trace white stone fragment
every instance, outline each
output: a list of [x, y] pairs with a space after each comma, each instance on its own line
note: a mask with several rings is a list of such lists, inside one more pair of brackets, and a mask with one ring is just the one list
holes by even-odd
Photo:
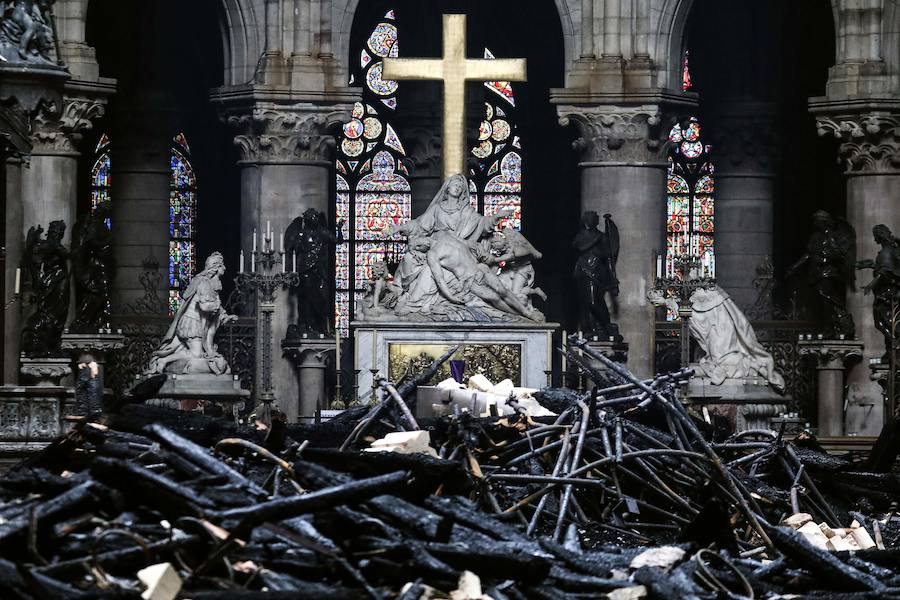
[[828, 540], [826, 546], [828, 550], [833, 551], [848, 551], [854, 549], [848, 542], [845, 538], [834, 536]]
[[606, 596], [608, 600], [639, 600], [646, 597], [648, 592], [646, 587], [642, 585], [633, 586], [624, 588], [620, 588], [610, 592], [608, 592]]
[[428, 431], [420, 430], [415, 431], [401, 432], [393, 432], [389, 433], [383, 438], [374, 441], [369, 448], [365, 449], [366, 452], [395, 452], [403, 454], [422, 453], [437, 457], [437, 453], [430, 445], [430, 435]]
[[475, 573], [468, 571], [464, 571], [461, 575], [458, 582], [458, 588], [450, 592], [449, 596], [451, 600], [493, 600], [488, 596], [483, 594], [480, 579]]
[[803, 535], [809, 543], [821, 549], [828, 550], [827, 545], [828, 539], [819, 527], [818, 525], [811, 521], [802, 526], [797, 531]]
[[444, 380], [438, 383], [436, 387], [440, 389], [447, 389], [451, 390], [462, 389], [465, 387], [459, 383], [451, 377]]
[[821, 522], [823, 523], [819, 523], [819, 527], [822, 532], [826, 537], [830, 539], [836, 535], [834, 530], [829, 527], [825, 522]]
[[145, 600], [174, 600], [180, 591], [182, 586], [182, 581], [178, 573], [170, 563], [161, 563], [149, 566], [137, 572], [137, 577], [147, 588], [140, 596]]
[[498, 395], [504, 397], [508, 397], [515, 392], [514, 391], [515, 387], [513, 383], [510, 379], [505, 379], [500, 382], [496, 384], [490, 389], [490, 393]]
[[859, 527], [851, 531], [851, 535], [858, 545], [860, 549], [864, 550], [876, 546], [875, 542], [864, 527]]
[[468, 378], [468, 388], [484, 392], [489, 392], [495, 385], [482, 374], [474, 374]]
[[783, 524], [791, 527], [794, 529], [798, 529], [808, 523], [812, 521], [812, 516], [808, 513], [796, 513], [784, 519]]
[[667, 569], [671, 567], [683, 559], [685, 551], [680, 548], [673, 546], [661, 546], [663, 547], [653, 548], [643, 552], [632, 559], [630, 566], [633, 569], [638, 569], [646, 566]]

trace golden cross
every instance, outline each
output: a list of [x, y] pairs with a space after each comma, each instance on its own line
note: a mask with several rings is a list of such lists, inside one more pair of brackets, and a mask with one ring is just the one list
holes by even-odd
[[418, 58], [384, 58], [383, 77], [388, 80], [442, 80], [444, 85], [443, 148], [443, 175], [445, 179], [456, 173], [465, 174], [466, 137], [465, 126], [465, 82], [469, 80], [486, 81], [526, 81], [526, 59], [466, 59], [466, 14], [444, 14], [443, 19], [443, 57], [438, 59]]

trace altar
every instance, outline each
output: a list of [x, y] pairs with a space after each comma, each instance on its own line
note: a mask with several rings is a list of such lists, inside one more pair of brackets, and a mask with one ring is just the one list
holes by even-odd
[[465, 360], [464, 377], [480, 372], [493, 381], [510, 378], [516, 387], [546, 388], [551, 369], [553, 350], [553, 333], [560, 327], [555, 323], [519, 322], [511, 323], [448, 322], [418, 323], [396, 321], [392, 322], [359, 322], [350, 323], [355, 336], [354, 363], [357, 374], [358, 398], [368, 398], [371, 394], [374, 375], [379, 374], [392, 380], [401, 378], [408, 370], [418, 370], [453, 347], [459, 345], [460, 349], [451, 359]]

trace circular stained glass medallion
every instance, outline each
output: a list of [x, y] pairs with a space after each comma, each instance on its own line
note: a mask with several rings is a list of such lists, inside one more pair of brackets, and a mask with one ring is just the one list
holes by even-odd
[[353, 108], [351, 113], [354, 118], [361, 118], [364, 113], [364, 108], [362, 103], [356, 101]]
[[482, 121], [479, 128], [479, 140], [481, 141], [486, 140], [490, 138], [492, 133], [492, 128], [491, 124], [487, 121]]
[[681, 150], [684, 156], [689, 159], [693, 159], [698, 157], [702, 154], [703, 148], [702, 143], [698, 142], [688, 142], [686, 141], [681, 143]]
[[485, 140], [473, 149], [472, 152], [476, 157], [481, 158], [485, 158], [491, 155], [493, 149], [493, 145], [489, 140]]
[[343, 129], [344, 135], [348, 138], [352, 139], [356, 139], [360, 137], [363, 133], [364, 127], [362, 122], [358, 119], [354, 119], [349, 122], [344, 124]]
[[697, 140], [700, 136], [700, 124], [695, 121], [691, 121], [684, 135], [685, 139], [692, 142]]
[[493, 139], [497, 141], [504, 141], [510, 136], [510, 126], [508, 122], [501, 119], [497, 119], [492, 122], [493, 132]]
[[366, 77], [368, 87], [375, 93], [382, 96], [389, 96], [395, 93], [398, 86], [397, 82], [389, 80], [384, 80], [382, 76], [383, 72], [383, 63], [380, 62], [373, 65], [369, 70]]
[[354, 157], [362, 154], [364, 147], [363, 141], [358, 139], [343, 139], [341, 149], [347, 156]]
[[380, 23], [373, 31], [368, 40], [368, 45], [371, 51], [378, 56], [383, 57], [389, 57], [391, 50], [397, 40], [397, 29], [393, 24], [387, 23]]
[[383, 128], [380, 120], [374, 117], [367, 117], [364, 121], [364, 134], [367, 139], [375, 139], [379, 137], [382, 132]]

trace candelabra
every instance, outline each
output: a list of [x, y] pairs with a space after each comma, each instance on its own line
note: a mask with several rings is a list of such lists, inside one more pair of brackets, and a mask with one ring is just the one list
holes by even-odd
[[[252, 249], [250, 259], [250, 273], [244, 272], [244, 252], [240, 251], [240, 268], [235, 280], [237, 292], [242, 296], [255, 292], [257, 321], [257, 358], [256, 401], [262, 408], [261, 419], [266, 423], [270, 422], [270, 407], [276, 395], [272, 379], [273, 361], [272, 345], [273, 319], [278, 290], [299, 286], [299, 275], [296, 271], [296, 254], [292, 255], [291, 271], [287, 270], [287, 256], [284, 250], [284, 235], [280, 240], [280, 250], [275, 250], [271, 225], [268, 221], [266, 231], [263, 236], [261, 251], [257, 245], [257, 231], [253, 231]], [[277, 266], [280, 261], [282, 270], [277, 271]]]
[[682, 369], [688, 367], [690, 360], [690, 335], [689, 326], [692, 315], [691, 295], [699, 289], [710, 289], [715, 287], [716, 283], [714, 278], [699, 275], [702, 264], [700, 257], [689, 254], [674, 257], [671, 272], [663, 267], [664, 257], [657, 255], [654, 289], [662, 293], [664, 297], [674, 298], [678, 304], [677, 314], [680, 320], [680, 360]]

